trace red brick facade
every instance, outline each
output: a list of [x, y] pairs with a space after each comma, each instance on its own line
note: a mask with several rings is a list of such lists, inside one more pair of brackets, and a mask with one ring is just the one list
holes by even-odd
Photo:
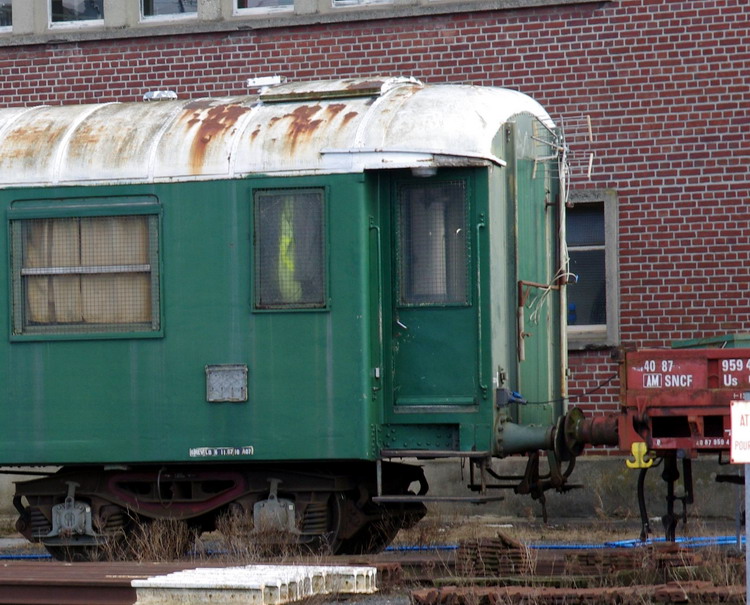
[[[595, 3], [280, 28], [0, 48], [0, 105], [139, 100], [145, 91], [167, 87], [186, 97], [245, 93], [246, 77], [277, 74], [299, 79], [378, 75], [412, 75], [426, 81], [512, 86], [536, 98], [555, 116], [590, 114], [595, 129], [593, 179], [574, 176], [574, 187], [615, 189], [619, 208], [620, 333], [622, 346], [665, 346], [674, 340], [750, 330], [750, 4], [743, 0], [614, 0]], [[573, 400], [588, 412], [616, 410], [618, 379], [608, 380], [618, 370], [609, 350], [571, 353], [571, 395], [598, 389], [593, 395]]]

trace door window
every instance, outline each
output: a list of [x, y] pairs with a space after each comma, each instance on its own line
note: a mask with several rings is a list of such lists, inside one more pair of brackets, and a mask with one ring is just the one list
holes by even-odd
[[398, 233], [399, 303], [404, 306], [468, 304], [468, 259], [466, 229], [466, 217], [467, 209], [465, 187], [463, 181], [404, 185], [399, 189], [397, 210]]

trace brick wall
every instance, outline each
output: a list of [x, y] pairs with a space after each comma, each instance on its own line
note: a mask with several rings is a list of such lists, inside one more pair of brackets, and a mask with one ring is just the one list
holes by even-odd
[[[750, 100], [750, 5], [744, 0], [617, 0], [592, 4], [260, 30], [95, 42], [64, 43], [0, 49], [0, 102], [1, 106], [140, 99], [144, 91], [167, 87], [184, 97], [243, 93], [247, 76], [278, 74], [297, 79], [377, 75], [413, 75], [427, 82], [455, 82], [514, 87], [538, 99], [555, 116], [590, 115], [594, 123], [596, 164], [592, 181], [574, 174], [574, 186], [616, 189], [618, 195], [620, 230], [621, 336], [624, 346], [665, 346], [672, 340], [749, 330], [750, 324], [750, 144], [748, 140]], [[607, 382], [617, 368], [608, 351], [572, 353], [571, 394], [585, 393], [606, 382], [599, 391], [575, 401], [589, 411], [608, 411], [616, 408], [618, 380]]]

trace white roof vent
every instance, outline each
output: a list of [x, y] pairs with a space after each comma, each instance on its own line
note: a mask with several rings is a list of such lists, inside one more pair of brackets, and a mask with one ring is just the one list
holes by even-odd
[[251, 78], [247, 79], [246, 86], [253, 89], [259, 89], [271, 86], [275, 86], [286, 82], [287, 78], [284, 76], [274, 75], [276, 76], [267, 76]]
[[167, 90], [159, 90], [155, 91], [150, 91], [144, 94], [143, 101], [152, 101], [171, 100], [175, 100], [178, 98], [175, 91]]

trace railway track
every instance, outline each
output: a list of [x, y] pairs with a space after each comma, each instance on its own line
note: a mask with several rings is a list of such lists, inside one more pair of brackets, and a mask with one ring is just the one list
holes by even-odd
[[[453, 550], [392, 551], [378, 556], [301, 559], [296, 562], [338, 565], [370, 565], [376, 568], [381, 593], [409, 598], [415, 605], [491, 605], [509, 603], [532, 603], [539, 605], [570, 603], [600, 604], [689, 603], [745, 603], [744, 560], [729, 550], [686, 549], [672, 543], [632, 548], [605, 548], [537, 550], [501, 536], [465, 541]], [[50, 561], [5, 561], [0, 567], [0, 604], [113, 605], [138, 603], [138, 594], [132, 582], [197, 567], [220, 568], [239, 564], [209, 559], [167, 563], [129, 563], [125, 562], [65, 563]], [[382, 602], [381, 597], [359, 597], [358, 602]]]

